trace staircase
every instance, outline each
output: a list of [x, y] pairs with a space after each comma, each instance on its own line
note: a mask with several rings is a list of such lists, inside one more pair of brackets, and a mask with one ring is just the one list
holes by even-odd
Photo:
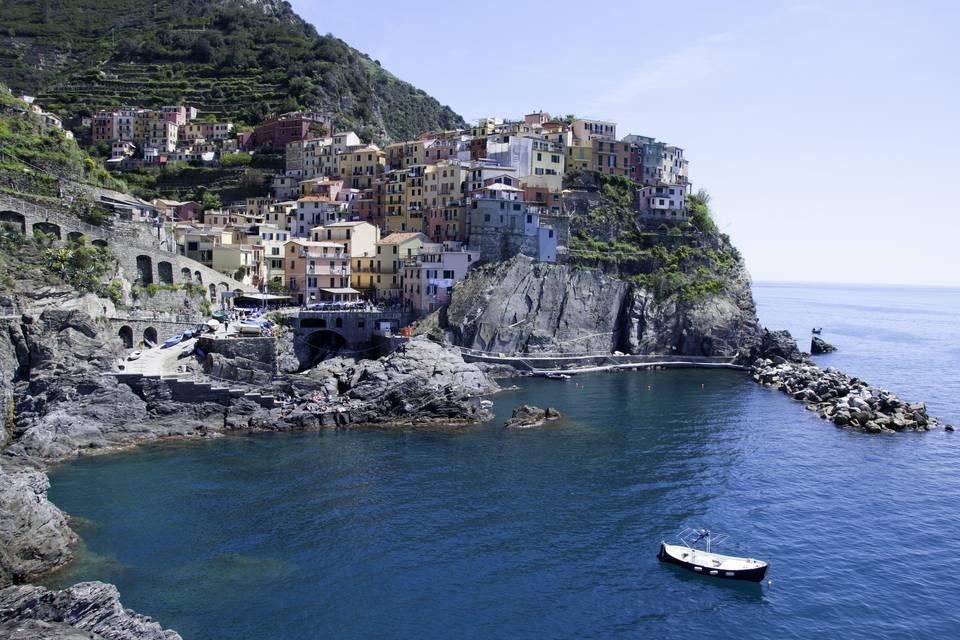
[[264, 408], [269, 409], [275, 407], [275, 396], [206, 382], [199, 382], [177, 376], [146, 375], [137, 373], [112, 373], [118, 381], [129, 386], [136, 391], [142, 391], [144, 382], [149, 381], [160, 381], [170, 390], [171, 399], [181, 402], [198, 403], [211, 402], [227, 406], [232, 400], [245, 399], [252, 401]]

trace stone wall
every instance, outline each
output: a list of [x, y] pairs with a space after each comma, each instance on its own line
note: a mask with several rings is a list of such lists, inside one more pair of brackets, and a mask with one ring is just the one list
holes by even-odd
[[119, 262], [119, 275], [142, 284], [169, 284], [190, 282], [207, 286], [211, 299], [219, 299], [220, 294], [233, 291], [254, 292], [255, 288], [237, 281], [196, 261], [166, 250], [167, 243], [154, 235], [158, 230], [148, 224], [122, 220], [115, 218], [101, 226], [85, 223], [68, 210], [51, 205], [42, 206], [0, 193], [0, 223], [14, 225], [26, 235], [31, 235], [38, 231], [54, 235], [59, 241], [82, 237], [93, 244], [107, 247]]
[[277, 373], [278, 369], [277, 346], [277, 339], [269, 337], [215, 338], [211, 336], [203, 336], [198, 341], [197, 346], [208, 354], [217, 353], [228, 359], [242, 358], [267, 365], [273, 373]]

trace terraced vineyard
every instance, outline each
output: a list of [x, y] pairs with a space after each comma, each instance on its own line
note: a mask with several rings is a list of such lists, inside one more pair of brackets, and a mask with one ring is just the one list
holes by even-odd
[[126, 105], [155, 106], [180, 102], [198, 106], [206, 118], [227, 118], [252, 125], [271, 113], [301, 108], [330, 110], [336, 114], [338, 127], [354, 129], [364, 137], [381, 141], [408, 137], [427, 129], [445, 129], [463, 125], [462, 119], [448, 107], [382, 69], [378, 63], [331, 35], [321, 36], [279, 0], [112, 0], [107, 6], [99, 0], [0, 0], [0, 75], [16, 91], [36, 95], [46, 107], [65, 116], [83, 114], [99, 108]]

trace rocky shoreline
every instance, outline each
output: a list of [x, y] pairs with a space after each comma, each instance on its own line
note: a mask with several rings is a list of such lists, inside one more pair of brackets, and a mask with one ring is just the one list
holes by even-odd
[[[70, 562], [76, 538], [65, 514], [47, 499], [46, 465], [80, 455], [103, 453], [163, 439], [215, 437], [233, 431], [284, 431], [372, 427], [456, 428], [489, 420], [493, 415], [477, 398], [500, 388], [491, 378], [508, 374], [499, 367], [482, 367], [464, 361], [457, 347], [423, 336], [416, 337], [388, 356], [375, 360], [334, 357], [303, 373], [275, 375], [264, 388], [286, 402], [269, 410], [250, 400], [236, 399], [226, 406], [213, 403], [178, 403], [157, 382], [136, 391], [107, 374], [119, 348], [95, 321], [82, 312], [47, 310], [39, 315], [4, 321], [0, 335], [0, 370], [4, 398], [13, 399], [15, 408], [0, 437], [0, 632], [10, 637], [41, 638], [179, 639], [177, 634], [121, 606], [114, 586], [87, 582], [57, 592], [27, 583]], [[874, 433], [951, 428], [928, 415], [923, 404], [910, 404], [832, 369], [823, 370], [810, 363], [787, 332], [756, 331], [741, 362], [752, 365], [752, 376], [758, 383], [780, 389], [838, 425]], [[529, 428], [560, 417], [555, 410], [521, 406], [506, 424], [507, 428]], [[237, 361], [220, 364], [242, 368], [247, 364]]]
[[926, 431], [942, 427], [948, 431], [953, 431], [954, 427], [928, 415], [925, 404], [921, 402], [908, 403], [887, 390], [878, 389], [855, 377], [849, 376], [832, 367], [822, 369], [813, 364], [804, 362], [775, 364], [772, 360], [766, 359], [755, 363], [751, 370], [752, 377], [756, 382], [782, 391], [839, 427], [847, 427], [861, 430], [867, 433], [889, 433], [903, 431]]
[[378, 361], [333, 358], [305, 374], [276, 376], [269, 389], [288, 401], [270, 410], [243, 398], [226, 405], [211, 403], [181, 403], [173, 401], [161, 381], [136, 391], [107, 374], [120, 350], [113, 336], [84, 312], [50, 310], [0, 323], [0, 388], [8, 414], [0, 439], [0, 637], [46, 638], [176, 639], [180, 636], [121, 606], [115, 586], [85, 582], [57, 592], [27, 584], [71, 562], [76, 538], [65, 515], [48, 498], [47, 465], [80, 455], [101, 454], [166, 439], [212, 437], [235, 431], [283, 431], [370, 427], [449, 428], [488, 420], [493, 416], [476, 398], [499, 388], [475, 365], [464, 362], [458, 351], [421, 336]]
[[[845, 374], [833, 367], [820, 368], [801, 352], [788, 331], [763, 331], [760, 352], [753, 362], [750, 371], [752, 379], [759, 384], [782, 391], [797, 401], [805, 403], [807, 409], [817, 412], [821, 418], [829, 420], [839, 427], [850, 428], [873, 434], [907, 431], [927, 431], [940, 428], [953, 432], [954, 427], [928, 414], [924, 402], [908, 403], [887, 390], [879, 389], [858, 378]], [[837, 350], [817, 337], [811, 342], [814, 346], [817, 340], [830, 349], [823, 348], [819, 354]]]

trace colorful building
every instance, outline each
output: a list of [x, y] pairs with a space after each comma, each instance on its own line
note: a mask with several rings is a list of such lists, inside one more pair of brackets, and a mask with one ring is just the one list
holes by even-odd
[[415, 232], [393, 233], [380, 239], [376, 244], [376, 252], [374, 258], [374, 283], [375, 296], [379, 299], [389, 299], [398, 300], [402, 298], [403, 290], [403, 277], [404, 261], [417, 255], [423, 245], [429, 240], [423, 233]]

